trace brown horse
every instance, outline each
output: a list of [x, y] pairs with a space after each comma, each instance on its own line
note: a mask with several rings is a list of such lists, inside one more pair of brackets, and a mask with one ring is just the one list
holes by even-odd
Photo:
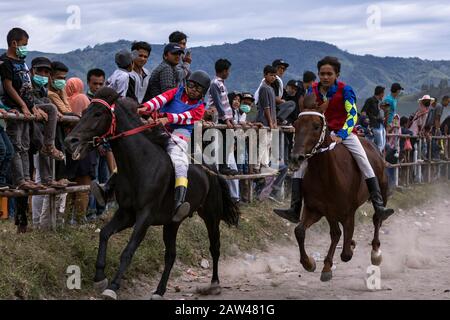
[[[302, 161], [308, 161], [308, 167], [303, 182], [303, 191], [304, 207], [300, 222], [296, 228], [295, 233], [299, 246], [301, 258], [300, 262], [307, 271], [314, 272], [316, 267], [314, 259], [308, 256], [305, 250], [305, 231], [324, 216], [330, 225], [331, 244], [322, 270], [321, 281], [328, 281], [332, 279], [333, 256], [342, 233], [339, 224], [343, 225], [344, 239], [343, 250], [341, 256], [342, 261], [346, 262], [351, 261], [356, 244], [353, 238], [355, 213], [358, 208], [369, 199], [369, 192], [363, 177], [354, 159], [346, 147], [340, 144], [333, 148], [332, 140], [323, 116], [326, 106], [319, 107], [312, 96], [308, 96], [305, 100], [303, 113], [294, 124], [295, 130], [295, 141], [292, 154], [291, 169], [298, 170]], [[387, 201], [388, 181], [385, 171], [384, 160], [375, 145], [365, 139], [360, 139], [380, 184], [384, 205]], [[380, 248], [379, 232], [382, 222], [382, 218], [374, 213], [373, 222], [375, 228], [371, 258], [373, 265], [380, 265], [382, 258]], [[308, 160], [304, 160], [306, 154], [310, 155], [315, 154]], [[326, 133], [323, 140], [322, 130]], [[324, 143], [318, 145], [322, 138]]]

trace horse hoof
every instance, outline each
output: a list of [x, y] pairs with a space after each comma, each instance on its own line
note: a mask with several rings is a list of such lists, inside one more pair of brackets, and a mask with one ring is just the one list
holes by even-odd
[[108, 280], [106, 277], [104, 280], [96, 282], [94, 282], [94, 289], [99, 292], [103, 292], [108, 286]]
[[314, 259], [315, 258], [309, 257], [308, 263], [306, 264], [301, 263], [307, 272], [311, 272], [311, 273], [315, 272], [316, 268], [316, 263]]
[[332, 271], [328, 271], [330, 272], [323, 272], [322, 271], [320, 280], [323, 282], [327, 282], [332, 280]]
[[371, 257], [371, 259], [372, 265], [376, 266], [380, 266], [382, 261], [382, 257], [381, 250], [376, 251], [372, 250]]
[[211, 284], [210, 286], [204, 287], [197, 287], [196, 292], [197, 293], [203, 296], [221, 295], [221, 286], [218, 284]]
[[162, 296], [157, 294], [153, 294], [150, 299], [150, 300], [154, 300], [159, 301], [164, 300], [166, 299]]
[[346, 263], [347, 262], [348, 262], [352, 259], [353, 255], [353, 253], [351, 254], [346, 254], [342, 253], [341, 256], [341, 260]]
[[108, 300], [117, 300], [117, 295], [115, 291], [108, 289], [107, 289], [102, 292], [102, 296], [103, 296]]

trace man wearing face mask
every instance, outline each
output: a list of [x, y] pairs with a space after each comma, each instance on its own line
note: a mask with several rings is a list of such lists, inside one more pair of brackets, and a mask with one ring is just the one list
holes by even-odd
[[[39, 105], [33, 94], [33, 86], [29, 69], [24, 60], [28, 54], [27, 46], [29, 37], [25, 30], [18, 28], [14, 28], [7, 34], [8, 50], [0, 59], [3, 61], [0, 72], [5, 92], [5, 104], [18, 112], [20, 110], [27, 117], [31, 116], [30, 109], [38, 119], [48, 119], [48, 115]], [[28, 151], [30, 146], [30, 123], [22, 121], [9, 121], [7, 130], [16, 151], [13, 161], [12, 166], [14, 184], [19, 188], [25, 190], [37, 190], [43, 187], [31, 181]], [[47, 138], [44, 146], [41, 151], [41, 154], [52, 157], [59, 160], [64, 159], [64, 155], [54, 147], [54, 134], [52, 139], [51, 130], [48, 130]]]
[[[34, 100], [37, 108], [42, 112], [42, 116], [45, 120], [45, 124], [39, 123], [38, 126], [42, 127], [45, 145], [53, 145], [55, 140], [57, 122], [58, 116], [63, 116], [58, 111], [56, 107], [48, 97], [48, 91], [47, 87], [51, 70], [51, 64], [50, 60], [44, 57], [38, 57], [32, 60], [32, 68], [31, 72], [33, 89]], [[41, 152], [37, 158], [38, 162], [38, 169], [41, 181], [45, 186], [57, 188], [62, 188], [66, 186], [65, 184], [59, 183], [53, 180], [52, 175], [49, 156]], [[64, 154], [63, 157], [56, 160], [64, 160]]]
[[51, 72], [49, 80], [48, 91], [48, 96], [51, 101], [58, 109], [59, 113], [64, 114], [72, 114], [72, 110], [68, 101], [67, 96], [64, 89], [66, 85], [66, 80], [67, 74], [69, 70], [67, 66], [61, 62], [57, 61], [53, 61], [51, 65]]

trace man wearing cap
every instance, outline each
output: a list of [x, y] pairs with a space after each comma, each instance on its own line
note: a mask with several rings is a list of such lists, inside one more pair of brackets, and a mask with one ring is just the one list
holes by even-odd
[[129, 97], [137, 101], [135, 93], [135, 81], [130, 77], [130, 73], [133, 69], [133, 63], [134, 57], [132, 53], [126, 49], [123, 49], [116, 53], [115, 57], [115, 61], [118, 68], [114, 72], [107, 80], [106, 85], [107, 86], [113, 89], [122, 97]]
[[159, 66], [152, 72], [149, 82], [148, 88], [149, 92], [146, 96], [153, 98], [169, 90], [173, 89], [177, 87], [177, 70], [176, 68], [180, 61], [181, 55], [184, 51], [178, 44], [174, 43], [168, 43], [164, 49], [163, 60]]
[[[291, 113], [295, 111], [296, 106], [293, 101], [287, 101], [283, 99], [283, 95], [284, 85], [282, 79], [285, 72], [290, 65], [282, 59], [278, 59], [272, 62], [272, 66], [277, 69], [276, 81], [271, 85], [275, 91], [277, 110], [277, 117], [280, 123], [284, 125], [288, 124], [287, 120]], [[258, 103], [259, 97], [259, 89], [262, 85], [264, 81], [264, 78], [255, 94], [256, 103]]]
[[418, 100], [419, 106], [413, 118], [412, 123], [410, 128], [414, 135], [418, 135], [424, 133], [425, 126], [429, 111], [430, 111], [431, 104], [434, 102], [434, 98], [433, 98], [429, 95], [425, 95], [420, 99]]
[[386, 128], [389, 133], [394, 117], [394, 116], [397, 112], [398, 104], [398, 98], [401, 92], [401, 91], [405, 89], [398, 83], [394, 83], [391, 87], [391, 94], [385, 98], [383, 105], [388, 107], [387, 111], [387, 115]]

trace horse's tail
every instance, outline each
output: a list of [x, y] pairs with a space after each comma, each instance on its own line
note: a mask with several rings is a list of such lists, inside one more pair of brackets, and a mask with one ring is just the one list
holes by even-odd
[[229, 187], [226, 180], [220, 176], [216, 176], [218, 180], [220, 186], [222, 197], [222, 214], [220, 218], [230, 226], [238, 226], [240, 216], [240, 212], [238, 207], [232, 200], [230, 192]]

